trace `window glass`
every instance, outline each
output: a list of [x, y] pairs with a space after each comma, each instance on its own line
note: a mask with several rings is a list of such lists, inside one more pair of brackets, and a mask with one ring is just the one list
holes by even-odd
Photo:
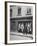
[[10, 8], [10, 17], [12, 17], [12, 8]]
[[18, 15], [21, 15], [21, 8], [18, 8]]

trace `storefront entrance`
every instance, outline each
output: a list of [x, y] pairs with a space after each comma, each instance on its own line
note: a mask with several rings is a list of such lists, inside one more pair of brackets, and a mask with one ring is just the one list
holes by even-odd
[[20, 18], [14, 19], [10, 19], [10, 31], [16, 32], [29, 34], [34, 34], [32, 33], [33, 31], [33, 18], [32, 17], [29, 17], [25, 18]]

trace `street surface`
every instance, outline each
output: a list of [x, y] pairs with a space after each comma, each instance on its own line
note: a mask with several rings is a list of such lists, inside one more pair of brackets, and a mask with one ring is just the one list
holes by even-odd
[[15, 32], [11, 32], [10, 35], [10, 40], [32, 40], [33, 38], [31, 34], [26, 34], [28, 35], [21, 33]]

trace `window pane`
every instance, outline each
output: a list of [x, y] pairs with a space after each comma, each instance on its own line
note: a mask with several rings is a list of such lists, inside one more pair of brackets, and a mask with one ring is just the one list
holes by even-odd
[[10, 17], [12, 17], [12, 8], [10, 8]]
[[21, 8], [18, 8], [18, 15], [21, 15]]
[[27, 8], [27, 15], [31, 15], [31, 8]]

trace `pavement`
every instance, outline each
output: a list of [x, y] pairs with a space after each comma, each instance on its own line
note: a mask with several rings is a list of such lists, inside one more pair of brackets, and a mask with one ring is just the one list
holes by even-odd
[[32, 40], [33, 39], [32, 34], [25, 34], [17, 32], [10, 32], [10, 39], [13, 40], [27, 40], [31, 39]]

